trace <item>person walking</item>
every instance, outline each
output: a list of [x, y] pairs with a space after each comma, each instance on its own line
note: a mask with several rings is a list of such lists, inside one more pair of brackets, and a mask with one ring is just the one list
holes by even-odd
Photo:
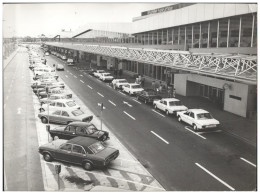
[[162, 93], [162, 87], [163, 89], [162, 83], [160, 80], [159, 87], [159, 92]]

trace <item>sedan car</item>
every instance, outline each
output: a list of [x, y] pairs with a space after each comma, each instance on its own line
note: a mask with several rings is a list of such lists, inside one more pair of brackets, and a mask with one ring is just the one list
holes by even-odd
[[96, 77], [99, 78], [99, 76], [102, 74], [100, 73], [105, 73], [105, 71], [103, 70], [97, 70], [92, 74]]
[[127, 80], [125, 79], [114, 79], [112, 82], [113, 88], [116, 89], [122, 89], [122, 86], [129, 84]]
[[[42, 123], [48, 123], [48, 121], [51, 122], [55, 123], [68, 124], [71, 122], [75, 121], [90, 122], [93, 118], [93, 116], [90, 116], [85, 113], [81, 110], [77, 109], [76, 110], [66, 109], [57, 109], [59, 108], [48, 111], [40, 112], [37, 116], [41, 119]], [[49, 111], [49, 115], [48, 113]]]
[[61, 58], [63, 60], [67, 60], [67, 57], [64, 55], [62, 55]]
[[164, 98], [160, 100], [154, 100], [153, 104], [155, 109], [159, 108], [158, 109], [165, 112], [166, 114], [167, 115], [172, 114], [177, 115], [175, 114], [179, 111], [186, 111], [188, 108], [186, 106], [182, 105], [181, 101], [175, 98]]
[[81, 136], [68, 140], [58, 139], [46, 144], [39, 147], [39, 153], [42, 154], [45, 161], [50, 162], [53, 160], [58, 160], [80, 165], [86, 170], [91, 170], [95, 167], [105, 167], [109, 165], [111, 161], [115, 160], [119, 155], [119, 150], [109, 147], [105, 147], [103, 143], [95, 139], [87, 137], [79, 137]]
[[144, 90], [139, 84], [134, 83], [130, 83], [122, 86], [122, 90], [130, 95], [136, 94], [139, 93]]
[[111, 81], [115, 78], [109, 73], [101, 73], [99, 77], [99, 79], [100, 79], [105, 82], [106, 81]]
[[50, 98], [43, 98], [39, 100], [41, 104], [44, 104], [52, 102], [56, 100], [63, 99], [71, 99], [69, 95], [68, 97], [66, 94], [54, 94], [52, 95], [48, 97]]
[[142, 91], [141, 92], [136, 94], [137, 101], [138, 100], [144, 101], [145, 104], [149, 103], [153, 103], [154, 100], [158, 100], [159, 98], [159, 101], [162, 97], [158, 95], [157, 94], [153, 89], [146, 89]]
[[70, 139], [79, 136], [90, 137], [96, 139], [100, 141], [105, 141], [109, 139], [109, 133], [105, 131], [99, 130], [96, 127], [96, 126], [91, 123], [81, 122], [73, 122], [65, 126], [60, 126], [50, 130], [49, 132], [52, 138], [58, 137], [60, 139]]
[[57, 72], [59, 70], [63, 70], [64, 72], [64, 66], [61, 64], [57, 64], [56, 67]]
[[[59, 108], [66, 109], [70, 108], [74, 110], [76, 109], [80, 109], [80, 106], [76, 104], [74, 100], [70, 99], [59, 99], [54, 101], [53, 101], [49, 103], [49, 109], [55, 109]], [[48, 109], [48, 105], [46, 102], [44, 105], [43, 103], [40, 109], [39, 109], [40, 111], [44, 111]]]
[[49, 94], [49, 96], [55, 94], [63, 94], [67, 96], [67, 98], [72, 98], [72, 94], [67, 92], [64, 92], [66, 91], [60, 88], [53, 88], [48, 90], [48, 95], [46, 91], [47, 90], [38, 93], [38, 97], [41, 98], [47, 98], [48, 96]]
[[67, 64], [70, 65], [74, 65], [74, 60], [70, 58], [67, 59]]
[[215, 128], [220, 124], [220, 122], [212, 117], [212, 116], [208, 111], [201, 109], [188, 109], [190, 110], [179, 112], [177, 113], [178, 121], [180, 122], [182, 121], [187, 123], [192, 126], [195, 131], [198, 130], [202, 129]]

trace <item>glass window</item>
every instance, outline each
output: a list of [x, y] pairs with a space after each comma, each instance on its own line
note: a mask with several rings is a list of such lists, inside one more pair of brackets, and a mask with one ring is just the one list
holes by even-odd
[[194, 113], [192, 111], [190, 114], [190, 117], [194, 118]]
[[229, 36], [229, 47], [238, 47], [239, 35], [240, 19], [240, 17], [232, 17], [231, 19], [230, 17], [230, 21]]
[[82, 127], [78, 127], [80, 126], [76, 127], [76, 133], [79, 134], [86, 134], [85, 131], [86, 130]]
[[62, 112], [58, 110], [54, 112], [53, 111], [53, 115], [60, 115], [61, 113]]
[[173, 30], [173, 44], [176, 44], [177, 46], [178, 42], [179, 28], [180, 27], [175, 27]]
[[196, 23], [198, 24], [194, 24], [193, 27], [193, 48], [199, 48], [200, 33], [200, 24]]
[[181, 106], [182, 105], [181, 101], [170, 101], [169, 104], [169, 106]]
[[228, 19], [223, 19], [219, 20], [219, 40], [218, 44], [219, 42], [219, 47], [227, 47], [227, 36], [228, 32], [227, 34], [228, 30]]
[[172, 45], [173, 43], [173, 29], [168, 29], [168, 39], [167, 43], [168, 45]]
[[62, 116], [70, 117], [69, 116], [69, 115], [66, 111], [62, 111]]
[[201, 114], [197, 114], [197, 119], [201, 120], [206, 119], [212, 119], [213, 118], [210, 113], [199, 113]]
[[60, 149], [63, 150], [67, 151], [71, 151], [72, 145], [70, 144], [64, 144], [60, 146]]
[[76, 106], [76, 104], [72, 101], [65, 103], [70, 107]]
[[190, 25], [186, 27], [186, 49], [189, 50], [189, 48], [192, 48], [192, 25]]
[[72, 113], [74, 116], [78, 116], [83, 114], [85, 113], [81, 110], [74, 110], [76, 111], [72, 111]]
[[157, 40], [158, 42], [157, 37], [157, 31], [154, 31], [153, 34], [153, 45], [159, 44], [158, 43]]
[[164, 30], [162, 30], [162, 43], [160, 44], [166, 45], [164, 44], [168, 44], [167, 39], [167, 35], [168, 33], [166, 29]]
[[99, 152], [105, 149], [104, 145], [100, 142], [97, 142], [89, 146], [89, 148], [94, 154]]
[[180, 27], [180, 45], [184, 45], [185, 43], [185, 27]]
[[205, 23], [201, 23], [201, 48], [207, 48], [208, 42], [208, 22], [203, 22]]
[[57, 107], [62, 107], [63, 104], [59, 102], [57, 102]]
[[89, 134], [92, 134], [97, 131], [96, 127], [92, 124], [90, 125], [86, 128], [86, 132]]
[[74, 153], [81, 154], [85, 154], [85, 150], [84, 152], [82, 147], [77, 145], [73, 145], [72, 152]]
[[215, 21], [211, 21], [210, 24], [210, 34], [209, 38], [210, 36], [209, 43], [209, 47], [217, 47], [217, 36], [218, 22], [216, 19]]
[[254, 14], [255, 18], [254, 19], [254, 24], [253, 39], [253, 47], [257, 47], [257, 14]]

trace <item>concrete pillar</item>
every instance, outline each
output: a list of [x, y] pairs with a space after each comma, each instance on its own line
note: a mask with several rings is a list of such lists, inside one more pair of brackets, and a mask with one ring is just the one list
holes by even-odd
[[100, 59], [101, 56], [99, 55], [97, 55], [97, 66], [101, 66]]

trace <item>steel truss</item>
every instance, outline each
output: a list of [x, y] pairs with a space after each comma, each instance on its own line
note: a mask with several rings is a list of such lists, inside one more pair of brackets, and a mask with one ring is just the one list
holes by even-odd
[[161, 50], [151, 49], [129, 48], [126, 47], [112, 46], [88, 45], [67, 43], [46, 43], [46, 45], [65, 48], [66, 49], [78, 50], [90, 53], [108, 56], [113, 57], [150, 64], [168, 67], [181, 70], [223, 78], [253, 84], [257, 84], [257, 56], [224, 54], [194, 53], [186, 51]]

